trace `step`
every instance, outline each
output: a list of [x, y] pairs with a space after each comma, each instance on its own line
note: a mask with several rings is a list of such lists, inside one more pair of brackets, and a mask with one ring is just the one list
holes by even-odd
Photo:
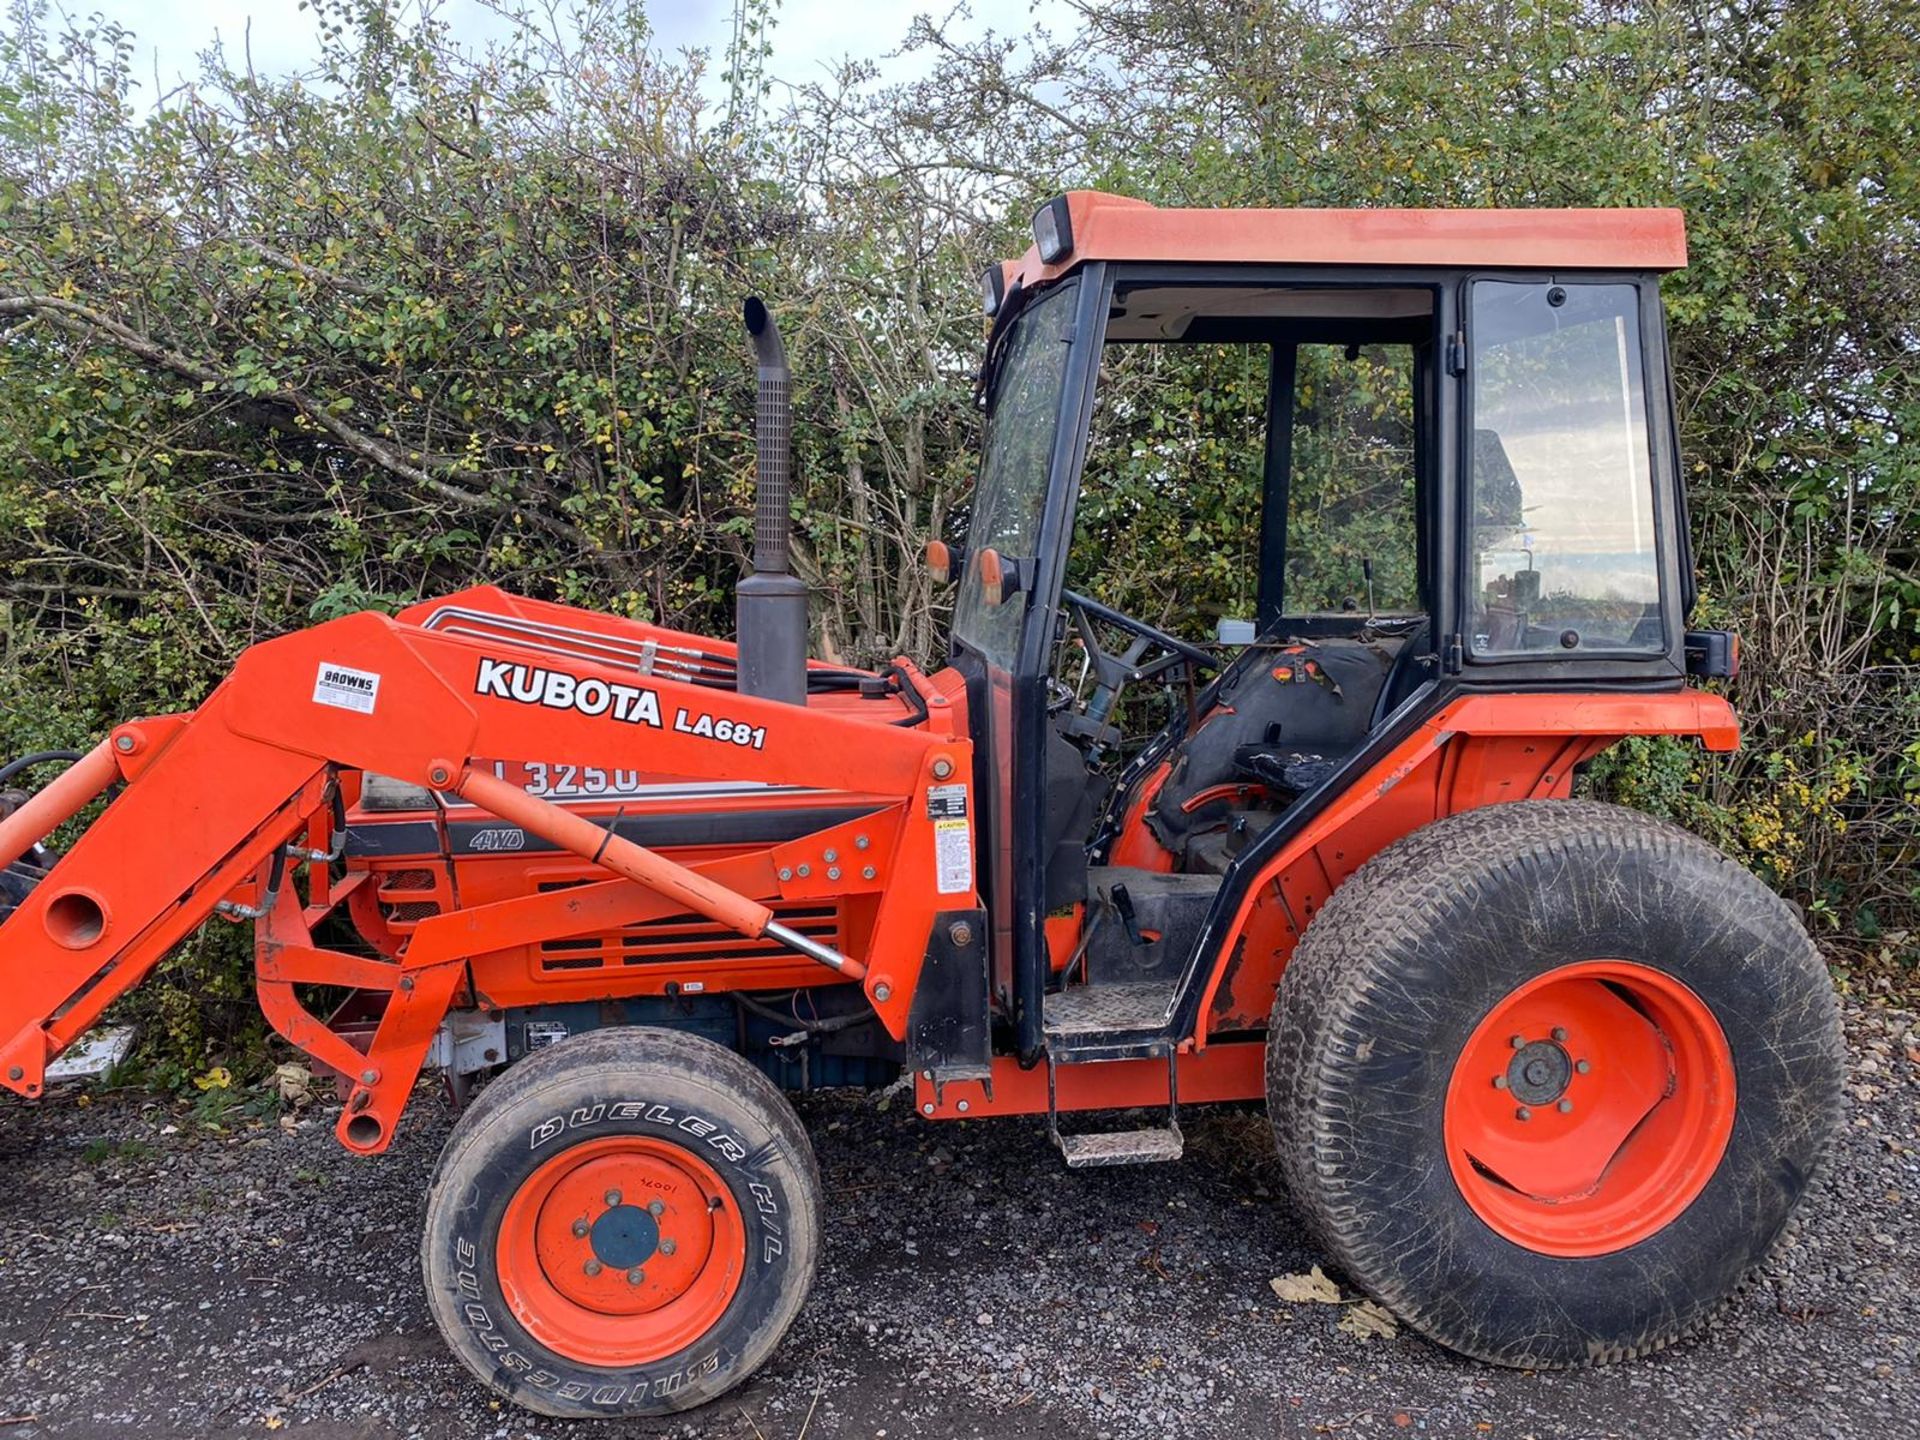
[[1167, 1011], [1175, 993], [1171, 979], [1143, 983], [1078, 985], [1044, 997], [1043, 1029], [1048, 1057], [1059, 1063], [1086, 1063], [1109, 1060], [1146, 1058], [1171, 1054]]
[[1163, 980], [1144, 983], [1076, 985], [1045, 997], [1043, 1031], [1051, 1039], [1072, 1039], [1116, 1032], [1164, 1032], [1167, 1022], [1167, 1010], [1173, 994], [1171, 982]]
[[1086, 1168], [1176, 1161], [1183, 1155], [1184, 1139], [1178, 1125], [1124, 1131], [1063, 1135], [1056, 1132], [1054, 1137], [1069, 1168]]

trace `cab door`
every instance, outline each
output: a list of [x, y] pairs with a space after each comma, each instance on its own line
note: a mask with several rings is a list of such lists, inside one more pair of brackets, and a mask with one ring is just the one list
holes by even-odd
[[[1080, 274], [1026, 300], [989, 353], [986, 431], [953, 621], [951, 663], [965, 676], [974, 723], [977, 881], [992, 918], [992, 985], [1002, 1009], [1015, 1019], [1023, 1054], [1038, 1051], [1039, 1009], [1022, 998], [1037, 995], [1046, 975], [1039, 870], [1044, 861], [1038, 797], [1044, 790], [1046, 720], [1044, 682], [1072, 497], [1083, 455], [1090, 376], [1077, 335], [1097, 336], [1098, 275]], [[982, 556], [990, 548], [1001, 563], [1002, 588], [997, 604], [982, 572]]]

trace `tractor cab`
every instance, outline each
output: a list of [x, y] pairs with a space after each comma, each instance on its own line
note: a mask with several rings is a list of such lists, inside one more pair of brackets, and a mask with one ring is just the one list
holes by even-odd
[[[1685, 262], [1681, 218], [1672, 211], [1172, 211], [1092, 192], [1057, 197], [1034, 217], [1035, 247], [984, 277], [990, 332], [980, 384], [987, 424], [972, 513], [963, 542], [933, 551], [957, 575], [951, 663], [966, 677], [983, 814], [981, 884], [994, 929], [993, 990], [1025, 1060], [1149, 1056], [1263, 1020], [1234, 1005], [1236, 957], [1224, 980], [1206, 962], [1271, 882], [1274, 857], [1426, 721], [1475, 687], [1534, 693], [1680, 690], [1687, 678], [1692, 587], [1657, 277]], [[1565, 765], [1512, 783], [1560, 793]]]

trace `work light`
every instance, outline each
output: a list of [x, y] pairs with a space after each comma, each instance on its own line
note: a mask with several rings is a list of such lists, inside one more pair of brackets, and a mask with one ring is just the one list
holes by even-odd
[[1065, 259], [1073, 250], [1073, 239], [1071, 217], [1067, 197], [1061, 194], [1049, 201], [1034, 214], [1032, 228], [1039, 255], [1043, 263], [1053, 264]]

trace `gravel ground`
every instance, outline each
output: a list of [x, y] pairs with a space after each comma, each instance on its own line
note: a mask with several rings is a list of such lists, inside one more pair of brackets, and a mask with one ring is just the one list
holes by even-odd
[[816, 1095], [801, 1101], [829, 1194], [828, 1250], [814, 1296], [772, 1363], [749, 1385], [702, 1411], [660, 1422], [574, 1426], [502, 1409], [444, 1353], [420, 1295], [416, 1251], [425, 1181], [449, 1125], [443, 1106], [422, 1095], [391, 1154], [362, 1162], [336, 1148], [325, 1106], [292, 1127], [240, 1119], [214, 1130], [189, 1105], [125, 1094], [0, 1110], [0, 1440], [101, 1436], [518, 1437], [649, 1435], [795, 1440], [800, 1436], [1157, 1437], [1168, 1435], [1729, 1436], [1876, 1437], [1915, 1434], [1920, 1391], [1920, 1038], [1913, 1013], [1851, 1006], [1849, 1108], [1842, 1140], [1789, 1245], [1704, 1337], [1635, 1365], [1569, 1374], [1508, 1373], [1459, 1360], [1411, 1336], [1365, 1339], [1340, 1330], [1335, 1306], [1279, 1304], [1267, 1280], [1317, 1263], [1282, 1195], [1263, 1118], [1251, 1108], [1191, 1112], [1189, 1157], [1174, 1166], [1067, 1172], [1037, 1123], [1012, 1119], [930, 1127], [859, 1094]]

